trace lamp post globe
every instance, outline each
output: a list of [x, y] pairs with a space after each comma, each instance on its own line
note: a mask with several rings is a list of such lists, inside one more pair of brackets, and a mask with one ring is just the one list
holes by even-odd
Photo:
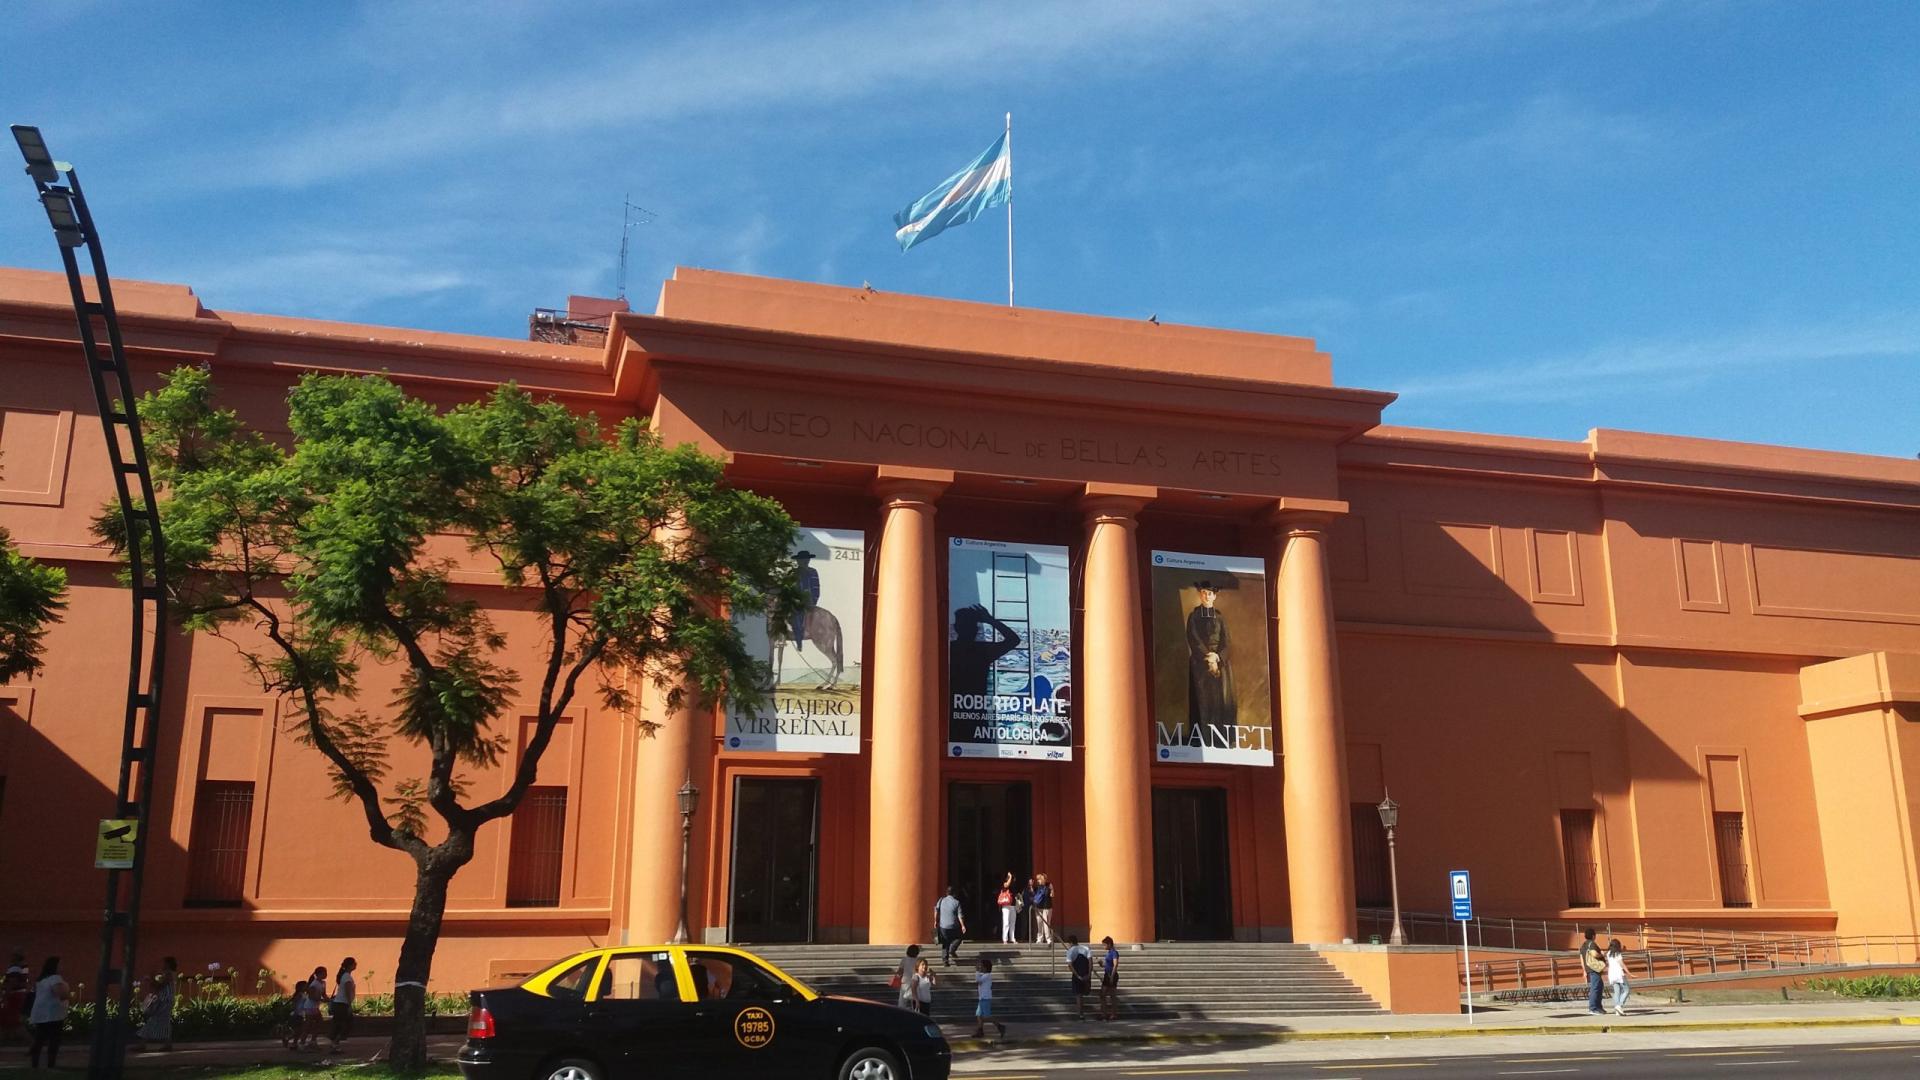
[[1398, 820], [1399, 805], [1391, 799], [1390, 793], [1384, 793], [1383, 801], [1376, 807], [1388, 840], [1393, 921], [1388, 944], [1396, 946], [1405, 945], [1406, 941], [1401, 918], [1397, 874], [1397, 853], [1395, 836]]
[[682, 853], [680, 879], [678, 924], [671, 943], [676, 944], [686, 944], [689, 940], [687, 914], [687, 900], [691, 823], [698, 806], [700, 791], [692, 782], [689, 772], [682, 786], [676, 793], [680, 813], [682, 817]]

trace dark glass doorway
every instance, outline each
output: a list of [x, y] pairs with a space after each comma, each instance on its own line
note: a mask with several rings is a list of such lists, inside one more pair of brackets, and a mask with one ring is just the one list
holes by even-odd
[[736, 777], [734, 796], [730, 917], [730, 937], [732, 941], [765, 943], [808, 942], [813, 939], [816, 896], [817, 782], [812, 779]]
[[1032, 872], [1031, 784], [1024, 782], [1002, 783], [953, 782], [948, 787], [948, 881], [941, 884], [952, 884], [961, 897], [971, 940], [999, 941], [1000, 927], [996, 898], [1005, 873], [1012, 871], [1021, 885]]
[[1156, 936], [1163, 940], [1225, 940], [1232, 937], [1226, 791], [1220, 788], [1154, 788], [1153, 795], [1155, 900]]

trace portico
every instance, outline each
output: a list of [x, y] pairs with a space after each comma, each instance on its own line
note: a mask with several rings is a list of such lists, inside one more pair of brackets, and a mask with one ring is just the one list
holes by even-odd
[[[1157, 937], [1155, 832], [1155, 787], [1221, 790], [1224, 863], [1196, 886], [1230, 891], [1228, 934], [1336, 942], [1354, 934], [1346, 770], [1325, 532], [1341, 514], [1334, 447], [1374, 425], [1392, 395], [1332, 387], [1327, 360], [1305, 340], [972, 305], [683, 271], [665, 286], [658, 315], [620, 315], [613, 332], [622, 372], [651, 393], [661, 436], [727, 455], [736, 481], [783, 501], [802, 525], [857, 526], [868, 538], [870, 634], [864, 751], [856, 762], [722, 751], [703, 761], [690, 740], [650, 746], [649, 776], [706, 770], [723, 792], [731, 768], [794, 769], [864, 794], [864, 817], [823, 823], [820, 845], [856, 848], [865, 885], [843, 905], [822, 904], [822, 937], [891, 943], [925, 940], [930, 908], [972, 841], [949, 816], [949, 784], [989, 782], [1019, 786], [1033, 864], [1061, 887], [1060, 924], [1131, 942]], [[974, 762], [943, 754], [944, 547], [960, 536], [1059, 545], [1070, 553], [1074, 733], [1068, 760]], [[1280, 752], [1269, 767], [1157, 763], [1144, 574], [1149, 546], [1253, 556], [1267, 563], [1269, 642], [1255, 654], [1268, 668]], [[633, 910], [665, 911], [666, 880], [635, 877]], [[968, 897], [976, 923], [992, 921], [991, 897]], [[723, 308], [735, 325], [690, 327]], [[635, 801], [635, 815], [660, 815], [659, 800]], [[665, 828], [636, 816], [635, 836]], [[725, 896], [719, 873], [704, 884]]]

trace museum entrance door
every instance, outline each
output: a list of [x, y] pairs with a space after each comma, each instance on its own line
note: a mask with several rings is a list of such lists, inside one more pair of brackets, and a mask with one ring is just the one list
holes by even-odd
[[1162, 940], [1225, 940], [1232, 937], [1226, 794], [1225, 788], [1154, 788], [1153, 797], [1155, 901], [1155, 935]]
[[734, 942], [775, 943], [810, 942], [813, 938], [817, 889], [816, 864], [818, 785], [815, 779], [735, 777], [729, 937]]
[[1020, 886], [1032, 872], [1031, 784], [1024, 782], [951, 782], [948, 787], [948, 880], [942, 884], [952, 884], [962, 901], [971, 940], [997, 942], [1000, 938], [999, 913], [996, 898], [1004, 875], [1011, 870]]

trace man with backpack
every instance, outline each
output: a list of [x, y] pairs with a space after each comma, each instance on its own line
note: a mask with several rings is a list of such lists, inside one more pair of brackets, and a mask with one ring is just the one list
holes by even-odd
[[935, 936], [942, 949], [944, 966], [951, 967], [957, 955], [959, 946], [966, 932], [963, 909], [952, 885], [948, 885], [943, 896], [935, 904]]
[[1091, 992], [1091, 980], [1092, 966], [1090, 949], [1079, 941], [1076, 936], [1069, 934], [1066, 939], [1069, 946], [1065, 953], [1070, 975], [1072, 992], [1076, 1001], [1076, 1017], [1084, 1021], [1084, 1005], [1086, 996]]
[[1595, 931], [1589, 928], [1584, 931], [1584, 940], [1579, 951], [1581, 963], [1587, 977], [1588, 989], [1588, 1011], [1590, 1015], [1604, 1015], [1601, 1006], [1606, 968], [1606, 956], [1595, 940]]

